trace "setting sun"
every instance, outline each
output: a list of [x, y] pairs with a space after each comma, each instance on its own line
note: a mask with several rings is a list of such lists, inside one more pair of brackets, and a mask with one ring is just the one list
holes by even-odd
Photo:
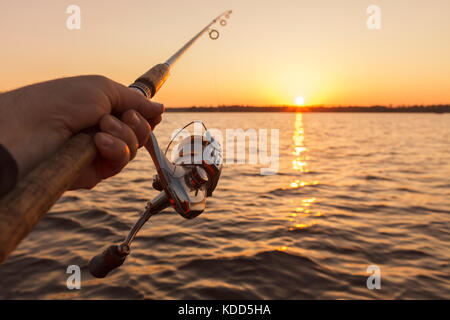
[[300, 96], [298, 96], [297, 98], [296, 96], [295, 103], [297, 106], [301, 106], [303, 105], [305, 101], [304, 97]]

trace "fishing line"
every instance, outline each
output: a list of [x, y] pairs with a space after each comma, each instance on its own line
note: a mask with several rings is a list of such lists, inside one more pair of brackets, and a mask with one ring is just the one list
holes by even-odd
[[172, 144], [175, 139], [184, 129], [193, 124], [198, 123], [200, 123], [204, 128], [206, 132], [208, 130], [203, 122], [199, 120], [195, 120], [190, 122], [189, 123], [179, 130], [177, 132], [171, 140], [166, 148], [165, 153], [163, 154], [167, 155], [167, 153], [171, 144]]
[[[218, 88], [217, 73], [217, 61], [219, 60], [219, 56], [217, 50], [217, 48], [211, 48], [211, 51], [215, 50], [214, 51], [213, 56], [214, 54], [214, 58], [211, 63], [211, 70], [213, 70], [213, 77], [215, 90], [216, 100], [216, 105], [219, 106], [221, 105], [221, 99]], [[211, 29], [209, 32], [209, 36], [212, 40], [216, 40], [219, 38], [220, 34], [216, 29]], [[230, 13], [226, 13], [219, 21], [220, 26], [224, 27], [227, 25], [227, 21], [230, 17]]]

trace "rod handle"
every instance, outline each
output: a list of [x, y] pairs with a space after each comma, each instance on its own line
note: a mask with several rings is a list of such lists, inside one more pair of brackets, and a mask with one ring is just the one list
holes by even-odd
[[137, 79], [134, 83], [130, 85], [131, 88], [135, 88], [140, 90], [148, 99], [152, 98], [165, 82], [169, 75], [170, 68], [167, 64], [163, 63], [162, 64], [158, 64], [153, 67]]
[[92, 136], [88, 133], [83, 132], [74, 136], [63, 145], [56, 153], [33, 169], [30, 173], [17, 183], [16, 187], [0, 199], [0, 263], [2, 263], [7, 257], [27, 235], [65, 191], [72, 186], [83, 170], [95, 159], [97, 152]]

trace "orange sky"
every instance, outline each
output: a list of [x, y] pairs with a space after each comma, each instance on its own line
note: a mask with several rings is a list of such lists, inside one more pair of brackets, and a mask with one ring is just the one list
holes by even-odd
[[[143, 0], [117, 1], [60, 0], [48, 1], [0, 1], [0, 91], [47, 79], [82, 74], [102, 74], [127, 85], [154, 64], [164, 61], [213, 18], [227, 8], [234, 11], [227, 28], [217, 27], [221, 34], [220, 40], [213, 41], [204, 36], [176, 65], [170, 78], [155, 98], [169, 106], [240, 104], [263, 105], [293, 104], [298, 95], [304, 96], [306, 104], [344, 105], [403, 104], [431, 104], [450, 103], [450, 1], [446, 0], [339, 0], [281, 0], [275, 1], [257, 0], [223, 0], [159, 1]], [[66, 8], [73, 3], [81, 7], [81, 30], [69, 31], [66, 27]], [[368, 30], [366, 8], [372, 4], [380, 5], [382, 16], [381, 30]]]

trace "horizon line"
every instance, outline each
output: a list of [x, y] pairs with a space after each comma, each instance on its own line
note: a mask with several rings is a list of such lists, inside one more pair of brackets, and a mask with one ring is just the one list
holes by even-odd
[[405, 104], [395, 105], [395, 106], [391, 104], [387, 105], [378, 104], [368, 105], [300, 105], [302, 106], [294, 105], [243, 105], [235, 104], [213, 105], [201, 105], [181, 106], [177, 106], [165, 107], [168, 109], [175, 108], [173, 109], [190, 108], [249, 108], [293, 108], [297, 109], [320, 108], [383, 108], [390, 109], [413, 108], [420, 108], [443, 107], [450, 107], [450, 103], [442, 103], [440, 104]]

